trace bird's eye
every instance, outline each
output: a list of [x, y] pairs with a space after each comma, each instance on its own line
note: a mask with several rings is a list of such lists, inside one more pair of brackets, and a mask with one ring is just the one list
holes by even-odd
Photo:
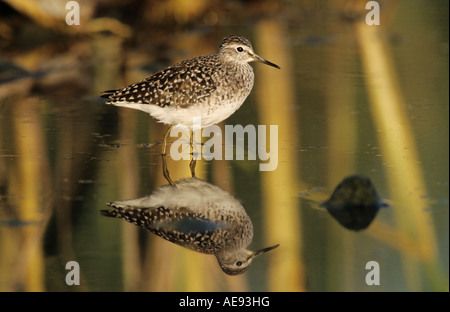
[[238, 261], [234, 264], [237, 264], [235, 265], [239, 267], [242, 266], [242, 262], [240, 261]]
[[243, 52], [244, 49], [242, 47], [238, 47], [235, 49], [239, 52]]

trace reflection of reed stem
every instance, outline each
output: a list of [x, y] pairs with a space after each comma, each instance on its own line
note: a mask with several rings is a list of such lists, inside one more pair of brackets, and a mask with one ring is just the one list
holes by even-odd
[[[118, 165], [117, 172], [119, 173], [120, 183], [118, 187], [120, 196], [118, 197], [123, 199], [134, 198], [139, 196], [138, 192], [140, 183], [136, 150], [136, 144], [135, 140], [137, 127], [136, 126], [136, 111], [125, 109], [119, 111], [120, 118], [119, 129], [121, 143], [121, 147], [118, 152]], [[138, 233], [138, 228], [123, 223], [122, 228], [123, 233], [122, 238], [122, 256], [124, 280], [124, 291], [138, 291], [140, 283], [140, 259]]]
[[407, 282], [411, 289], [419, 290], [418, 258], [423, 259], [430, 280], [435, 287], [440, 268], [437, 258], [437, 246], [431, 218], [426, 209], [430, 204], [426, 198], [427, 193], [414, 138], [404, 100], [396, 79], [391, 60], [381, 33], [376, 26], [368, 26], [363, 22], [356, 24], [356, 33], [359, 40], [362, 62], [372, 112], [375, 125], [378, 132], [378, 138], [384, 161], [389, 185], [394, 202], [394, 209], [400, 229], [416, 240], [416, 258], [412, 258], [407, 255], [403, 257]]
[[[147, 274], [151, 280], [148, 284], [148, 290], [157, 291], [211, 291], [215, 290], [217, 286], [212, 277], [218, 274], [211, 274], [211, 270], [220, 270], [216, 259], [211, 255], [205, 255], [200, 253], [185, 249], [153, 236], [151, 239], [152, 243], [151, 252], [146, 253], [149, 259], [143, 261], [150, 263], [147, 267]], [[189, 165], [189, 160], [185, 160], [181, 159], [177, 161], [172, 160], [170, 156], [170, 151], [171, 143], [178, 138], [169, 137], [167, 148], [167, 165], [169, 173], [174, 181], [191, 176]], [[204, 179], [204, 160], [197, 161], [196, 174], [198, 178]], [[163, 177], [161, 171], [157, 171], [156, 180], [157, 185], [167, 184], [167, 182]], [[202, 141], [198, 137], [195, 139], [198, 144]]]
[[[177, 259], [183, 260], [177, 263], [182, 265], [179, 276], [175, 278], [184, 282], [180, 286], [182, 291], [189, 291], [202, 292], [215, 290], [217, 286], [216, 281], [212, 280], [211, 270], [216, 270], [220, 271], [220, 268], [217, 264], [217, 260], [212, 255], [205, 255], [182, 248], [177, 248]], [[190, 160], [181, 160], [174, 162], [172, 168], [175, 173], [175, 176], [183, 177], [187, 177], [191, 176], [190, 165]], [[196, 176], [200, 179], [205, 179], [205, 160], [198, 160], [196, 166]], [[200, 149], [202, 140], [200, 131], [196, 131], [189, 134], [195, 135], [194, 142], [196, 145], [196, 150]]]
[[42, 126], [36, 106], [36, 102], [23, 100], [16, 103], [17, 115], [23, 117], [15, 119], [15, 128], [18, 159], [17, 180], [14, 189], [16, 197], [22, 199], [15, 203], [20, 220], [29, 224], [20, 229], [22, 241], [19, 245], [20, 250], [15, 266], [19, 280], [14, 282], [22, 283], [24, 291], [44, 291], [44, 265], [42, 245], [42, 239], [47, 219], [43, 218], [45, 212], [41, 206], [47, 183], [46, 179], [49, 175], [48, 171], [44, 139], [42, 135]]
[[[327, 70], [329, 81], [326, 82], [327, 106], [327, 119], [328, 131], [327, 135], [328, 141], [326, 146], [328, 146], [326, 168], [323, 173], [327, 178], [328, 189], [333, 189], [342, 178], [355, 172], [355, 153], [348, 152], [357, 150], [358, 133], [357, 128], [357, 115], [349, 113], [354, 111], [355, 101], [355, 85], [351, 76], [340, 74], [348, 70], [349, 61], [346, 57], [352, 48], [350, 43], [353, 38], [342, 32], [337, 43], [328, 49], [327, 59], [328, 63]], [[333, 220], [329, 219], [328, 223], [332, 231], [327, 231], [327, 263], [326, 267], [327, 273], [327, 290], [333, 291], [338, 290], [350, 291], [354, 289], [354, 281], [351, 277], [357, 262], [355, 255], [355, 236], [348, 231], [335, 230], [340, 226]], [[336, 23], [331, 23], [332, 27], [337, 27]]]
[[[229, 161], [225, 160], [218, 160], [214, 159], [211, 164], [213, 168], [212, 169], [212, 179], [214, 184], [220, 187], [231, 194], [235, 193], [234, 191], [233, 174], [229, 165]], [[237, 292], [248, 291], [247, 281], [247, 275], [245, 274], [234, 276], [229, 276], [222, 273], [224, 272], [218, 272], [217, 276], [225, 278], [226, 289], [233, 292]], [[221, 127], [222, 131], [224, 131], [224, 122], [222, 122]], [[214, 280], [218, 280], [217, 278]]]
[[267, 244], [279, 243], [280, 247], [269, 256], [272, 261], [269, 273], [269, 291], [299, 291], [304, 290], [304, 281], [302, 261], [300, 257], [302, 243], [299, 205], [295, 195], [298, 187], [297, 166], [298, 159], [291, 144], [297, 141], [297, 129], [293, 112], [289, 109], [294, 106], [294, 87], [290, 78], [294, 76], [290, 72], [292, 65], [282, 40], [286, 37], [278, 22], [272, 21], [264, 21], [257, 25], [255, 45], [260, 54], [279, 64], [282, 70], [276, 70], [265, 68], [260, 70], [257, 64], [255, 65], [257, 72], [256, 92], [261, 124], [270, 125], [278, 125], [278, 141], [270, 144], [278, 143], [278, 166], [276, 170], [261, 173], [262, 181], [262, 200], [264, 207]]

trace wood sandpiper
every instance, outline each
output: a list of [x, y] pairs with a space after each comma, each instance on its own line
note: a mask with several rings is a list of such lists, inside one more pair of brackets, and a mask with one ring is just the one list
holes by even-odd
[[170, 185], [165, 185], [158, 188], [149, 196], [135, 199], [112, 202], [107, 205], [113, 208], [109, 210], [102, 210], [101, 215], [119, 218], [139, 226], [173, 243], [198, 252], [215, 255], [221, 268], [226, 274], [233, 275], [241, 274], [247, 270], [255, 257], [277, 247], [276, 245], [255, 251], [248, 250], [247, 246], [251, 243], [253, 236], [253, 225], [245, 210], [238, 200], [222, 189], [205, 181], [192, 177], [177, 181], [174, 186]]
[[[173, 126], [185, 126], [192, 130], [194, 126], [194, 118], [201, 119], [201, 128], [218, 123], [226, 119], [242, 105], [252, 89], [254, 82], [254, 72], [249, 63], [255, 61], [280, 69], [279, 66], [266, 60], [255, 53], [249, 40], [241, 36], [231, 35], [224, 38], [220, 46], [217, 54], [199, 56], [186, 60], [162, 70], [138, 82], [121, 89], [105, 91], [100, 95], [108, 99], [106, 103], [141, 110], [150, 114], [159, 122], [171, 125], [165, 133], [162, 153], [164, 157], [166, 148], [168, 134]], [[164, 175], [171, 185], [174, 185], [169, 176], [164, 162], [163, 169]], [[190, 165], [192, 176], [195, 176], [195, 157]]]

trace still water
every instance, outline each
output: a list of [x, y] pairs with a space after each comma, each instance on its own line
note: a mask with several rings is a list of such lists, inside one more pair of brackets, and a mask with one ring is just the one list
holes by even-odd
[[[311, 2], [307, 1], [265, 2], [224, 1], [221, 5], [203, 1], [182, 11], [173, 9], [172, 1], [140, 7], [113, 8], [91, 2], [78, 27], [66, 25], [63, 18], [37, 20], [2, 4], [3, 41], [0, 52], [0, 291], [448, 291], [449, 250], [448, 135], [448, 1], [383, 1], [380, 26], [368, 26], [364, 21], [365, 1]], [[225, 275], [213, 253], [195, 252], [153, 234], [131, 223], [102, 215], [107, 203], [142, 198], [168, 184], [162, 173], [161, 145], [167, 127], [140, 111], [107, 105], [99, 97], [101, 91], [124, 87], [176, 62], [198, 55], [215, 53], [224, 36], [235, 33], [251, 40], [255, 52], [280, 66], [279, 70], [254, 62], [255, 86], [243, 106], [219, 126], [234, 125], [277, 126], [277, 138], [266, 144], [278, 152], [276, 170], [260, 171], [260, 165], [268, 162], [246, 150], [244, 159], [197, 161], [196, 174], [206, 188], [219, 189], [248, 215], [253, 233], [247, 249], [255, 251], [270, 246], [279, 246], [254, 258], [248, 270], [238, 275]], [[360, 207], [364, 201], [373, 208], [363, 226], [334, 219], [326, 202], [343, 188], [336, 189], [348, 176], [367, 177], [368, 189], [351, 188], [335, 207]], [[192, 219], [163, 224], [169, 231], [190, 228], [203, 235], [226, 228], [207, 219]], [[166, 159], [171, 178], [175, 181], [190, 177], [189, 160]], [[163, 198], [173, 206], [193, 207], [199, 200], [172, 194]], [[225, 199], [202, 194], [201, 198], [212, 206], [212, 215]]]

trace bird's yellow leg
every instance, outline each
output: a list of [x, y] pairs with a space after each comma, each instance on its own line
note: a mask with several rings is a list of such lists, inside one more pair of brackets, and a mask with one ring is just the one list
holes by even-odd
[[163, 170], [163, 174], [165, 178], [169, 183], [171, 186], [175, 186], [174, 182], [171, 180], [167, 166], [166, 159], [166, 152], [167, 140], [171, 130], [173, 127], [173, 125], [171, 125], [166, 132], [164, 136], [164, 140], [162, 148], [162, 152]]
[[191, 156], [192, 157], [190, 162], [190, 166], [191, 176], [194, 177], [195, 177], [196, 158], [196, 156], [194, 156], [194, 141], [193, 139], [194, 135], [194, 131], [192, 131], [192, 136], [190, 136], [190, 140]]

